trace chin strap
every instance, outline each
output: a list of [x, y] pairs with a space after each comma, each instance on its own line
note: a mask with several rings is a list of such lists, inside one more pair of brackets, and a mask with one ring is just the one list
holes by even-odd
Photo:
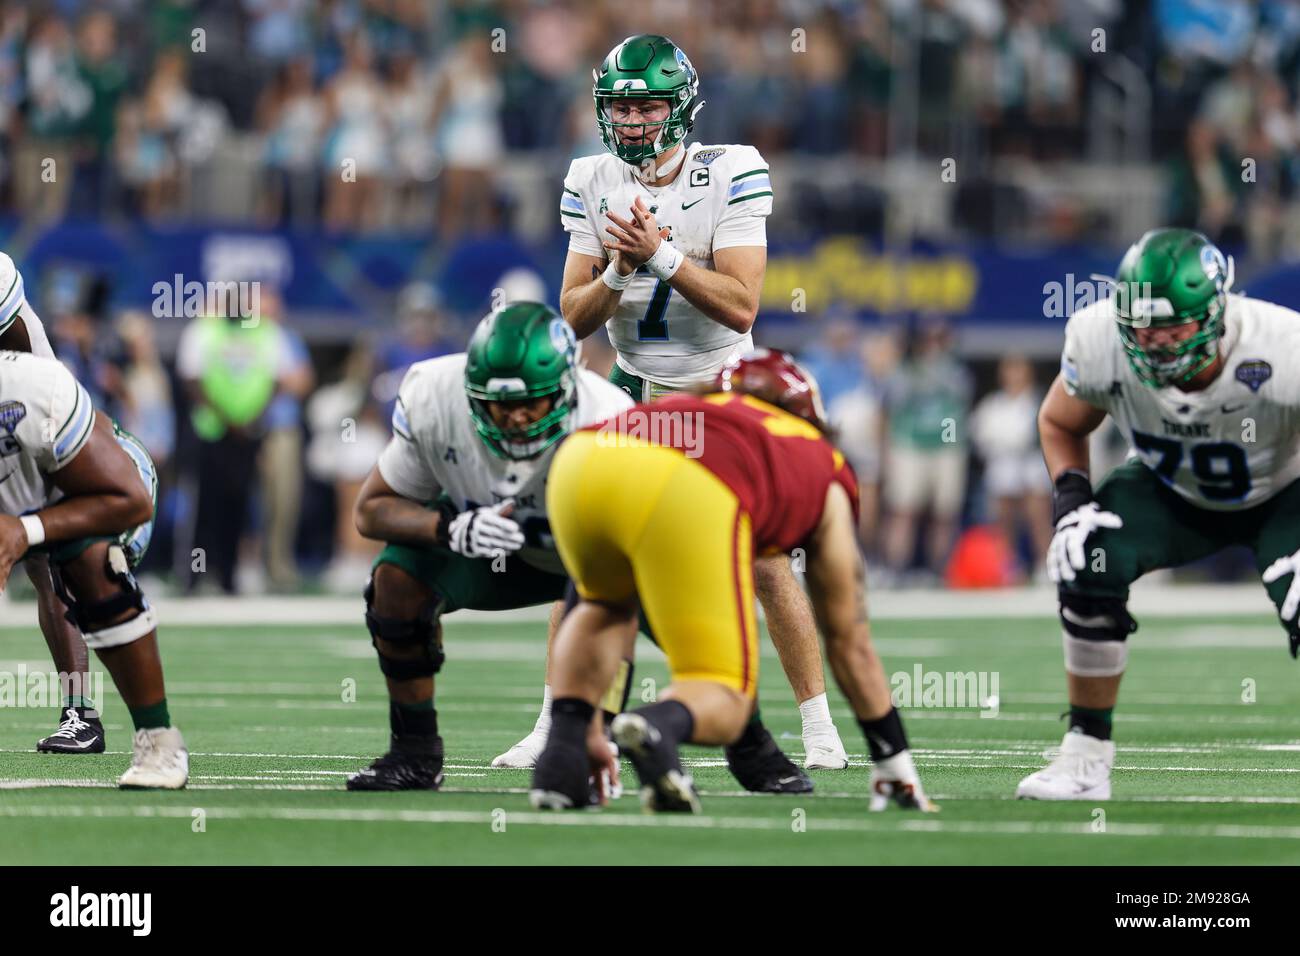
[[661, 166], [655, 167], [658, 156], [652, 156], [643, 161], [636, 167], [638, 179], [647, 184], [671, 174], [683, 163], [687, 150], [682, 144], [676, 155]]

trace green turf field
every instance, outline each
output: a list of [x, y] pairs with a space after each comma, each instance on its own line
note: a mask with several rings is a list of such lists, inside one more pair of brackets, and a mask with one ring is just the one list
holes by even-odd
[[[834, 691], [834, 713], [853, 760], [848, 771], [814, 773], [818, 793], [798, 798], [740, 794], [716, 750], [689, 749], [687, 755], [703, 794], [704, 816], [650, 817], [639, 812], [630, 765], [623, 765], [630, 793], [609, 810], [565, 814], [536, 814], [527, 804], [528, 771], [489, 770], [488, 761], [531, 728], [540, 694], [543, 636], [539, 623], [447, 622], [448, 663], [440, 678], [438, 706], [447, 755], [445, 790], [436, 794], [348, 794], [342, 778], [385, 748], [387, 705], [369, 641], [361, 626], [169, 626], [162, 632], [172, 714], [191, 747], [191, 788], [183, 793], [122, 793], [111, 784], [130, 759], [124, 708], [110, 691], [105, 709], [110, 754], [74, 757], [37, 755], [33, 741], [54, 729], [54, 710], [0, 708], [0, 864], [487, 864], [510, 863], [699, 864], [1209, 864], [1300, 863], [1300, 665], [1290, 660], [1277, 622], [1265, 614], [1250, 618], [1146, 620], [1135, 637], [1117, 721], [1116, 798], [1099, 808], [1087, 803], [1038, 804], [1009, 799], [1020, 776], [1042, 764], [1042, 750], [1060, 742], [1064, 693], [1058, 630], [1054, 619], [884, 620], [874, 626], [888, 671], [996, 671], [999, 681], [999, 714], [990, 720], [976, 709], [910, 708], [904, 712], [922, 779], [943, 810], [934, 816], [866, 812], [865, 744]], [[768, 644], [760, 693], [766, 720], [791, 756], [802, 757], [797, 710]], [[0, 629], [0, 670], [50, 668], [35, 627]], [[643, 642], [634, 701], [646, 680], [665, 681], [663, 659]], [[342, 700], [347, 680], [355, 679], [356, 702]], [[1254, 703], [1241, 700], [1246, 680], [1254, 681]]]

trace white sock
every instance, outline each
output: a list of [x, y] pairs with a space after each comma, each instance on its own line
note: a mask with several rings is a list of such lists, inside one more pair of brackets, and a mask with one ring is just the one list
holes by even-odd
[[551, 722], [552, 694], [552, 690], [550, 684], [545, 684], [544, 689], [543, 700], [541, 710], [535, 724], [534, 730], [548, 730]]
[[804, 728], [812, 724], [832, 721], [828, 705], [827, 694], [823, 692], [800, 703], [799, 708]]

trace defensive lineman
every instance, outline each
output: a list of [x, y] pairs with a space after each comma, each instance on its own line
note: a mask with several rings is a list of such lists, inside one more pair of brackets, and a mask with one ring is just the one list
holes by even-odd
[[109, 671], [135, 725], [133, 762], [118, 782], [123, 788], [183, 788], [188, 777], [188, 754], [179, 730], [171, 728], [157, 643], [155, 615], [131, 573], [151, 538], [157, 479], [145, 449], [93, 408], [88, 393], [59, 361], [19, 352], [0, 351], [0, 547], [0, 589], [7, 581], [14, 564], [33, 551], [47, 554], [56, 589], [87, 642]]
[[[1017, 793], [1021, 798], [1102, 800], [1110, 797], [1113, 759], [1112, 716], [1127, 658], [1127, 637], [1138, 628], [1126, 605], [1130, 584], [1150, 571], [1196, 561], [1230, 545], [1247, 545], [1288, 635], [1293, 658], [1300, 649], [1300, 377], [1288, 371], [1300, 351], [1300, 314], [1273, 304], [1230, 292], [1233, 265], [1204, 235], [1185, 229], [1157, 229], [1142, 236], [1121, 259], [1113, 295], [1075, 313], [1068, 322], [1060, 372], [1039, 412], [1039, 431], [1046, 462], [1054, 483], [1055, 534], [1048, 555], [1048, 574], [1059, 584], [1071, 722], [1058, 757], [1020, 782]], [[1087, 437], [1109, 414], [1131, 443], [1133, 458], [1109, 474], [1094, 493], [1089, 478]]]
[[[753, 146], [685, 143], [701, 105], [698, 77], [685, 53], [665, 36], [637, 34], [619, 43], [593, 73], [596, 120], [607, 152], [574, 160], [566, 177], [560, 205], [561, 221], [570, 238], [561, 294], [562, 312], [581, 340], [605, 325], [618, 356], [610, 379], [638, 402], [709, 382], [726, 361], [752, 348], [752, 329], [766, 265], [765, 217], [771, 212], [773, 193], [767, 163]], [[774, 643], [800, 707], [806, 768], [843, 769], [848, 760], [828, 709], [821, 655], [811, 610], [785, 555], [761, 558], [756, 565], [756, 586]], [[498, 760], [499, 765], [532, 766], [545, 736], [535, 732]], [[756, 711], [754, 725], [734, 749], [733, 759], [761, 747]]]

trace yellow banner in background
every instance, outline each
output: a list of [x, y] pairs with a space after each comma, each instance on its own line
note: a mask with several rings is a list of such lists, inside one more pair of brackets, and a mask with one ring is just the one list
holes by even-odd
[[838, 302], [851, 309], [884, 313], [919, 312], [962, 314], [972, 307], [978, 287], [978, 271], [972, 259], [956, 254], [933, 256], [876, 253], [857, 237], [843, 236], [817, 242], [808, 252], [770, 255], [760, 302], [763, 310], [782, 311], [800, 307], [798, 290], [802, 290], [804, 312], [819, 312]]

